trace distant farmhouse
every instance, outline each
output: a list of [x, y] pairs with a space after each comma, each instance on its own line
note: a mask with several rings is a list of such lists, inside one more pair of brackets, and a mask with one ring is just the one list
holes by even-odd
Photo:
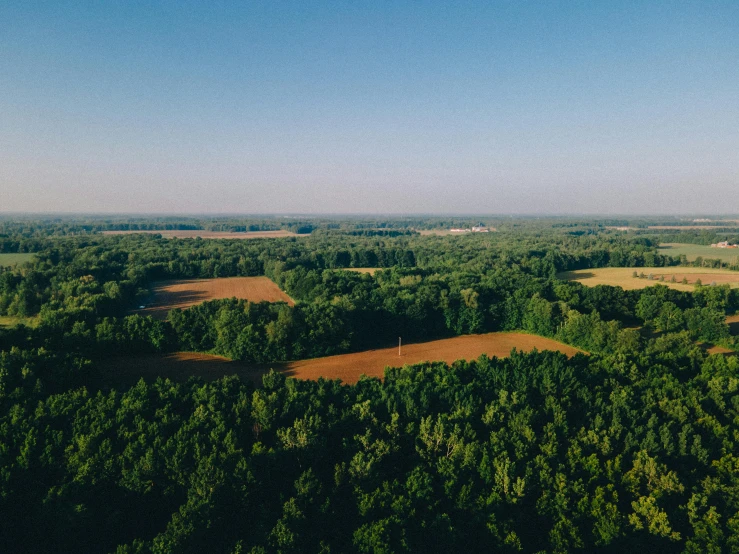
[[474, 226], [470, 228], [454, 228], [450, 229], [450, 233], [486, 233], [490, 232], [490, 229], [486, 227], [482, 223], [478, 226]]
[[739, 245], [735, 244], [729, 244], [728, 241], [724, 241], [715, 244], [711, 244], [710, 246], [716, 248], [739, 248]]

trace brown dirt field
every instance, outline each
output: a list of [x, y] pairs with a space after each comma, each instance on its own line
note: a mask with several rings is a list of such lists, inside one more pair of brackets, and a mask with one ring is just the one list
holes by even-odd
[[490, 333], [481, 335], [469, 335], [421, 343], [409, 344], [402, 347], [402, 356], [398, 356], [397, 347], [319, 358], [257, 366], [200, 353], [183, 353], [125, 358], [115, 358], [108, 360], [102, 368], [103, 382], [120, 386], [134, 384], [141, 378], [152, 380], [161, 377], [183, 382], [193, 375], [212, 380], [234, 374], [261, 384], [261, 377], [270, 367], [291, 377], [302, 379], [316, 379], [320, 377], [331, 379], [340, 379], [345, 383], [356, 383], [362, 374], [383, 378], [385, 366], [395, 367], [429, 361], [443, 361], [450, 363], [459, 359], [475, 359], [484, 353], [489, 356], [506, 357], [513, 348], [524, 351], [537, 350], [557, 350], [570, 356], [583, 351], [547, 338], [520, 333]]
[[135, 384], [142, 378], [148, 382], [153, 382], [159, 377], [177, 382], [184, 382], [192, 376], [200, 377], [207, 381], [212, 381], [230, 375], [239, 375], [242, 379], [249, 380], [257, 384], [261, 384], [261, 375], [269, 369], [255, 366], [213, 355], [188, 352], [180, 352], [166, 355], [149, 355], [111, 358], [104, 361], [100, 366], [101, 374], [99, 383], [93, 383], [93, 388], [103, 387], [129, 387]]
[[307, 236], [309, 235], [301, 235], [284, 230], [274, 231], [238, 232], [223, 232], [200, 230], [154, 230], [152, 231], [103, 231], [102, 234], [107, 235], [149, 234], [160, 234], [165, 238], [195, 238], [199, 237], [205, 239], [248, 239], [271, 238], [298, 237]]
[[176, 308], [186, 308], [210, 300], [236, 297], [253, 302], [267, 301], [272, 302], [286, 301], [289, 305], [294, 305], [294, 301], [266, 276], [257, 277], [237, 277], [210, 279], [163, 281], [156, 284], [152, 291], [152, 300], [142, 309], [135, 312], [144, 315], [148, 315], [160, 319], [165, 319], [169, 310]]
[[736, 352], [721, 346], [714, 345], [706, 349], [706, 353], [710, 354], [736, 355]]

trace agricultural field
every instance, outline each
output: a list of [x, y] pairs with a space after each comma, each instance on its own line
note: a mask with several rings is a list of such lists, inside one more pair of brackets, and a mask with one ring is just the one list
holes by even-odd
[[731, 228], [732, 229], [737, 228], [736, 220], [731, 220], [725, 224], [717, 225], [687, 225], [683, 226], [679, 225], [652, 225], [648, 226], [648, 229], [653, 230], [715, 230]]
[[137, 356], [128, 358], [109, 358], [102, 367], [102, 379], [106, 384], [133, 385], [141, 378], [152, 381], [160, 377], [182, 382], [193, 376], [213, 380], [229, 375], [237, 374], [245, 379], [260, 383], [262, 374], [272, 368], [291, 377], [314, 380], [323, 377], [329, 379], [339, 379], [348, 384], [356, 383], [363, 374], [374, 377], [383, 377], [385, 368], [414, 364], [426, 361], [443, 361], [450, 363], [459, 359], [476, 359], [482, 354], [499, 357], [507, 357], [514, 348], [520, 351], [543, 350], [556, 350], [570, 356], [583, 351], [548, 338], [521, 333], [502, 332], [477, 335], [468, 335], [402, 346], [400, 357], [396, 347], [303, 360], [256, 365], [207, 354], [187, 352], [162, 355]]
[[706, 259], [719, 259], [728, 263], [739, 264], [739, 249], [735, 249], [717, 248], [703, 245], [676, 243], [665, 243], [659, 247], [659, 253], [674, 257], [685, 255], [688, 261], [692, 262], [699, 257]]
[[35, 254], [29, 253], [0, 253], [0, 267], [7, 267], [15, 265], [24, 263], [30, 261], [34, 258]]
[[200, 230], [163, 230], [141, 231], [137, 230], [135, 231], [103, 231], [102, 234], [107, 235], [149, 234], [158, 234], [165, 238], [192, 238], [215, 239], [250, 239], [273, 238], [298, 237], [309, 236], [306, 234], [301, 235], [292, 232], [283, 230], [271, 231], [237, 232], [227, 232]]
[[358, 273], [373, 275], [378, 271], [382, 270], [384, 268], [344, 268], [344, 270], [353, 272]]
[[[693, 291], [698, 279], [704, 285], [709, 285], [714, 282], [718, 284], [728, 284], [733, 288], [739, 288], [739, 272], [727, 270], [686, 267], [655, 267], [651, 268], [638, 267], [634, 268], [598, 268], [565, 272], [558, 274], [559, 279], [576, 281], [588, 286], [607, 285], [620, 287], [626, 290], [640, 289], [659, 284], [678, 290], [687, 291]], [[638, 274], [652, 275], [653, 279], [632, 277], [635, 270]], [[673, 275], [677, 282], [671, 282]], [[683, 279], [687, 279], [687, 284], [682, 283]], [[660, 277], [664, 277], [664, 281], [660, 281]]]
[[292, 306], [295, 302], [267, 277], [237, 277], [210, 279], [184, 280], [165, 281], [157, 284], [153, 287], [151, 297], [143, 309], [139, 309], [135, 312], [144, 315], [149, 315], [158, 319], [165, 319], [169, 310], [176, 308], [184, 309], [206, 301], [233, 297], [247, 300], [251, 302], [285, 302]]
[[34, 317], [30, 317], [22, 318], [24, 317], [6, 316], [0, 316], [0, 328], [5, 327], [12, 327], [19, 324], [22, 324], [28, 327], [35, 327], [38, 323], [38, 318]]
[[[471, 232], [453, 232], [449, 229], [429, 229], [425, 230], [420, 230], [418, 231], [421, 236], [461, 236], [486, 234], [487, 233]], [[495, 232], [498, 230], [493, 227], [489, 227], [487, 232]]]

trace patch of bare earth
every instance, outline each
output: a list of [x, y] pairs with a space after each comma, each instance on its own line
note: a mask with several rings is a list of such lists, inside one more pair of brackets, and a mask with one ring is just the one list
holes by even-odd
[[489, 333], [481, 335], [469, 335], [421, 343], [409, 344], [402, 347], [400, 357], [396, 347], [297, 361], [257, 365], [229, 360], [221, 357], [196, 353], [182, 353], [124, 358], [113, 358], [106, 361], [101, 369], [103, 381], [109, 385], [121, 386], [135, 384], [140, 377], [150, 381], [160, 377], [182, 382], [194, 375], [211, 381], [227, 375], [237, 375], [260, 384], [262, 374], [272, 368], [288, 376], [300, 379], [340, 379], [345, 383], [356, 383], [362, 374], [382, 378], [386, 367], [396, 367], [428, 361], [443, 361], [450, 363], [460, 359], [475, 359], [484, 354], [500, 357], [508, 356], [513, 348], [521, 351], [540, 350], [555, 350], [570, 356], [583, 351], [547, 338], [520, 333]]
[[707, 354], [720, 354], [727, 355], [731, 354], [732, 355], [737, 353], [730, 349], [717, 345], [713, 345], [706, 349]]
[[266, 276], [257, 277], [238, 277], [207, 279], [163, 281], [158, 283], [153, 287], [151, 300], [143, 308], [135, 312], [144, 315], [148, 315], [160, 319], [165, 319], [169, 310], [176, 308], [184, 309], [206, 301], [233, 297], [254, 302], [266, 301], [271, 302], [285, 302], [294, 306], [294, 301]]

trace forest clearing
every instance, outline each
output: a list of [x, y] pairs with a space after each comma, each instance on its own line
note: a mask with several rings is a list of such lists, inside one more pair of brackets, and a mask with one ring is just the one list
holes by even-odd
[[0, 253], [0, 267], [9, 267], [17, 264], [21, 264], [33, 260], [36, 254], [28, 253]]
[[729, 326], [730, 333], [735, 336], [739, 336], [739, 314], [735, 315], [729, 316], [726, 319], [726, 321]]
[[123, 231], [102, 231], [102, 235], [114, 235], [147, 234], [153, 235], [160, 234], [164, 238], [192, 238], [215, 239], [242, 239], [279, 238], [309, 236], [294, 233], [286, 230], [240, 232], [196, 230], [125, 230]]
[[357, 273], [368, 274], [372, 276], [378, 271], [384, 269], [382, 268], [377, 268], [363, 267], [361, 268], [344, 268], [344, 270], [353, 272]]
[[[642, 289], [649, 286], [660, 284], [678, 290], [689, 292], [693, 290], [699, 279], [701, 284], [707, 286], [715, 282], [717, 285], [728, 284], [733, 288], [739, 288], [739, 272], [727, 270], [687, 267], [639, 267], [617, 268], [609, 267], [570, 271], [559, 273], [557, 277], [564, 280], [576, 281], [590, 287], [602, 285], [618, 286], [626, 290]], [[636, 270], [638, 276], [645, 274], [644, 278], [632, 276]], [[676, 282], [671, 282], [674, 275]], [[682, 283], [684, 278], [688, 283]], [[647, 278], [651, 273], [652, 279]], [[664, 276], [664, 281], [659, 280]]]
[[244, 299], [256, 303], [264, 301], [271, 302], [285, 302], [292, 306], [295, 302], [271, 280], [267, 277], [260, 276], [256, 277], [238, 277], [186, 280], [175, 280], [159, 282], [153, 287], [151, 300], [143, 308], [135, 311], [139, 314], [145, 316], [149, 315], [157, 319], [165, 319], [169, 310], [177, 308], [184, 309], [206, 301], [228, 298]]
[[193, 376], [211, 380], [234, 374], [261, 384], [261, 375], [272, 368], [290, 377], [313, 380], [323, 377], [327, 379], [338, 379], [347, 384], [357, 383], [361, 375], [383, 378], [385, 367], [396, 367], [415, 364], [426, 361], [442, 361], [450, 363], [460, 359], [471, 360], [485, 354], [491, 357], [507, 357], [513, 348], [527, 352], [534, 349], [558, 351], [570, 356], [584, 351], [548, 338], [516, 332], [498, 332], [478, 335], [466, 335], [426, 342], [403, 345], [399, 356], [397, 347], [393, 347], [296, 361], [255, 364], [231, 360], [224, 357], [201, 353], [183, 352], [168, 354], [108, 358], [103, 365], [102, 378], [107, 384], [134, 385], [141, 377], [150, 382], [160, 377], [182, 382]]

